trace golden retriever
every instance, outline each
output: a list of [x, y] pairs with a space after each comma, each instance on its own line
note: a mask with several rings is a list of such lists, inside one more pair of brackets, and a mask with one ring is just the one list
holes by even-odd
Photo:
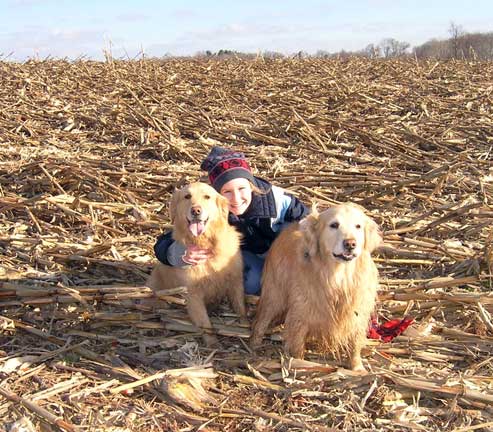
[[253, 327], [251, 342], [252, 348], [258, 348], [267, 329], [271, 323], [284, 323], [283, 337], [285, 353], [302, 359], [305, 349], [307, 339], [316, 339], [327, 349], [338, 355], [345, 351], [350, 357], [350, 367], [354, 370], [364, 370], [361, 358], [361, 349], [365, 342], [371, 314], [374, 309], [378, 284], [378, 272], [370, 254], [381, 242], [381, 235], [375, 222], [363, 213], [361, 207], [348, 203], [334, 206], [319, 214], [313, 208], [313, 213], [305, 219], [286, 228], [273, 243], [267, 257], [263, 273], [261, 294]]
[[196, 182], [175, 191], [170, 204], [170, 212], [173, 225], [173, 238], [185, 246], [195, 246], [210, 250], [213, 256], [203, 263], [184, 267], [173, 267], [159, 263], [153, 270], [147, 282], [147, 286], [156, 291], [182, 286], [187, 286], [187, 310], [192, 323], [204, 332], [203, 337], [207, 346], [217, 345], [217, 338], [213, 335], [212, 326], [207, 311], [207, 306], [221, 301], [224, 297], [228, 297], [234, 311], [242, 318], [246, 317], [243, 282], [243, 264], [240, 248], [240, 235], [228, 222], [228, 201], [207, 184]]

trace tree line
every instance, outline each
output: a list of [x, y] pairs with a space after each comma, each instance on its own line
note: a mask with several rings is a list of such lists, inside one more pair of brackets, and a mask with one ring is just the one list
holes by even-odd
[[493, 32], [483, 33], [478, 32], [474, 33], [465, 32], [460, 26], [452, 23], [449, 29], [450, 38], [446, 40], [442, 40], [432, 39], [419, 46], [414, 48], [414, 54], [419, 58], [456, 59], [481, 60], [493, 60]]
[[226, 49], [222, 49], [216, 52], [208, 51], [196, 53], [196, 57], [229, 58], [233, 57], [250, 58], [260, 55], [264, 58], [274, 58], [294, 57], [301, 58], [314, 57], [318, 58], [345, 57], [357, 56], [371, 58], [394, 58], [412, 56], [420, 59], [431, 58], [443, 60], [450, 59], [481, 60], [493, 60], [493, 32], [483, 33], [479, 32], [471, 33], [464, 31], [462, 27], [452, 22], [448, 30], [450, 37], [444, 40], [432, 39], [418, 46], [412, 48], [408, 42], [397, 40], [393, 38], [385, 38], [377, 44], [371, 43], [361, 50], [357, 51], [341, 51], [333, 53], [319, 49], [315, 54], [311, 55], [303, 51], [288, 56], [275, 51], [265, 51], [259, 54], [244, 53]]

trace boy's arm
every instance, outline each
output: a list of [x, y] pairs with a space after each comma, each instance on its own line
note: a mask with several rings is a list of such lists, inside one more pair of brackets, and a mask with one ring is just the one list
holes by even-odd
[[271, 226], [274, 232], [278, 232], [290, 223], [301, 220], [310, 213], [310, 209], [305, 206], [299, 199], [285, 191], [285, 190], [276, 186], [272, 186], [272, 191], [274, 195], [276, 206], [277, 217], [272, 219]]
[[172, 238], [172, 233], [168, 232], [159, 236], [154, 246], [154, 251], [157, 259], [163, 264], [175, 267], [184, 267], [189, 265], [184, 262], [182, 258], [186, 251], [186, 248], [180, 243], [176, 241]]
[[285, 221], [290, 222], [294, 221], [298, 221], [302, 219], [310, 213], [310, 209], [303, 204], [299, 199], [291, 195], [291, 202], [286, 210], [285, 217]]
[[276, 204], [277, 218], [280, 223], [298, 221], [302, 219], [310, 213], [310, 209], [303, 204], [300, 200], [285, 190], [276, 186], [272, 186], [272, 192], [273, 192]]

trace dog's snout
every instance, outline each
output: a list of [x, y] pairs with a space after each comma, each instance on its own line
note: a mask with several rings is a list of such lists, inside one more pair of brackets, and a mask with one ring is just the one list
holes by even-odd
[[343, 245], [344, 247], [347, 251], [351, 251], [355, 249], [356, 247], [356, 240], [354, 239], [346, 239], [343, 241]]
[[202, 211], [202, 208], [199, 206], [192, 206], [191, 211], [192, 216], [196, 217], [201, 215]]

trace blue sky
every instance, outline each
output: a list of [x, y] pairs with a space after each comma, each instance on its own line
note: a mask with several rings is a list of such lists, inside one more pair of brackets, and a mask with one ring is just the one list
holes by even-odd
[[362, 49], [370, 43], [378, 44], [383, 38], [393, 38], [416, 46], [432, 38], [446, 39], [452, 21], [468, 32], [493, 31], [493, 0], [359, 0], [333, 1], [311, 0], [189, 0], [117, 0], [88, 0], [84, 1], [52, 0], [0, 0], [0, 59], [24, 60], [30, 57], [67, 57], [72, 59], [82, 56], [95, 59], [105, 58], [103, 52], [110, 49], [114, 57], [135, 57], [142, 51], [148, 56], [177, 55], [192, 55], [200, 51], [226, 49], [248, 52], [277, 51], [287, 54], [302, 50], [311, 53], [321, 50], [332, 52]]

